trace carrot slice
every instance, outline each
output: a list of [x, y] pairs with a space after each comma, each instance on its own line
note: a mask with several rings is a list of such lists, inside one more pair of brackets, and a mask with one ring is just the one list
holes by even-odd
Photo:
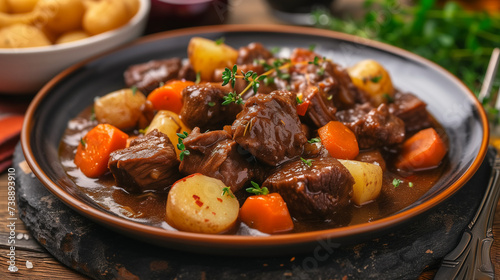
[[75, 163], [87, 177], [94, 178], [101, 176], [108, 170], [108, 161], [111, 153], [116, 150], [125, 148], [127, 144], [128, 135], [112, 125], [106, 124], [99, 124], [91, 130], [83, 137], [81, 142], [78, 146], [74, 161]]
[[157, 88], [150, 93], [147, 98], [152, 104], [155, 110], [167, 110], [179, 114], [182, 108], [183, 103], [182, 94], [183, 89], [190, 85], [194, 85], [194, 82], [190, 81], [178, 80], [174, 80], [161, 87]]
[[305, 115], [310, 104], [310, 101], [305, 101], [302, 103], [297, 105], [296, 107], [297, 113], [299, 116], [303, 116]]
[[339, 121], [330, 121], [329, 123], [317, 130], [322, 143], [332, 157], [340, 159], [354, 159], [359, 153], [359, 148], [357, 140], [355, 134], [347, 127]]
[[396, 161], [395, 166], [399, 169], [405, 169], [407, 170], [412, 169], [416, 170], [427, 169], [438, 166], [444, 157], [447, 151], [446, 146], [444, 142], [435, 130], [434, 128], [428, 128], [418, 132], [408, 139], [403, 143], [401, 155]]
[[283, 200], [281, 196], [277, 193], [272, 193], [265, 195], [254, 195], [247, 198], [240, 210], [240, 218], [245, 224], [262, 232], [271, 234], [289, 231], [293, 229], [294, 225], [285, 202]]

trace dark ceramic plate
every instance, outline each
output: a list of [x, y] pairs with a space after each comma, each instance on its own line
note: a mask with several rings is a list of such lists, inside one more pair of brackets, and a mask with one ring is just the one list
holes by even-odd
[[[323, 30], [280, 26], [219, 26], [179, 30], [146, 37], [128, 46], [74, 66], [54, 78], [38, 93], [28, 110], [21, 140], [25, 156], [34, 173], [47, 188], [72, 208], [93, 220], [124, 234], [163, 246], [198, 252], [241, 255], [249, 253], [258, 254], [302, 251], [317, 245], [318, 240], [327, 239], [338, 244], [357, 242], [387, 231], [436, 206], [461, 188], [477, 170], [485, 156], [489, 135], [486, 116], [479, 102], [463, 83], [444, 69], [416, 55], [391, 46], [343, 34]], [[172, 231], [145, 225], [118, 217], [101, 208], [78, 190], [74, 183], [65, 173], [58, 158], [58, 146], [68, 121], [93, 102], [94, 97], [124, 87], [123, 72], [129, 65], [168, 57], [186, 57], [186, 46], [193, 35], [214, 39], [224, 37], [228, 45], [239, 47], [254, 41], [262, 42], [265, 46], [306, 47], [316, 43], [316, 51], [344, 66], [352, 65], [360, 60], [370, 58], [377, 60], [388, 69], [396, 86], [404, 91], [412, 91], [427, 103], [430, 111], [444, 127], [449, 138], [449, 155], [450, 167], [434, 186], [414, 204], [391, 216], [369, 223], [327, 230], [260, 237], [229, 235], [209, 235]]]

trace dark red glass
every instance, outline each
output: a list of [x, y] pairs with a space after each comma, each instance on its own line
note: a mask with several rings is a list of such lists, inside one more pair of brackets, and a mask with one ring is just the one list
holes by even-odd
[[151, 8], [146, 33], [152, 33], [179, 28], [206, 25], [212, 25], [225, 23], [229, 15], [229, 9], [228, 0], [151, 0]]

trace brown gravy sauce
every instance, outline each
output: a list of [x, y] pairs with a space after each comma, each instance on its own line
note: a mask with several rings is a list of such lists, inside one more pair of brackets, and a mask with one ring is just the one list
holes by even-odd
[[[100, 206], [118, 216], [143, 224], [175, 230], [165, 222], [165, 214], [167, 195], [151, 191], [143, 194], [131, 194], [116, 185], [112, 174], [108, 173], [96, 179], [86, 177], [76, 166], [73, 161], [80, 139], [98, 123], [91, 120], [91, 108], [89, 107], [68, 123], [68, 126], [62, 138], [59, 149], [60, 160], [68, 176], [73, 180], [80, 190], [83, 193]], [[352, 219], [350, 225], [365, 223], [389, 216], [410, 205], [417, 200], [429, 190], [441, 176], [448, 166], [446, 157], [439, 167], [430, 170], [420, 171], [410, 174], [402, 174], [392, 167], [390, 155], [387, 159], [387, 169], [384, 173], [382, 191], [377, 200], [368, 204], [361, 206], [352, 205]], [[293, 232], [301, 232], [319, 230], [332, 228], [328, 221], [300, 221], [294, 220], [295, 226]], [[258, 231], [250, 229], [242, 223], [233, 233], [244, 235], [261, 235]], [[393, 184], [394, 177], [405, 181], [396, 188]], [[413, 182], [413, 187], [409, 186], [408, 182]], [[131, 136], [139, 134], [135, 131]]]

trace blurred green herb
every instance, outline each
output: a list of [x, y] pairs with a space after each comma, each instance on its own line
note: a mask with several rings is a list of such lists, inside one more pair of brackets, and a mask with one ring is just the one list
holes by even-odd
[[199, 84], [201, 81], [201, 73], [199, 70], [196, 74], [195, 84]]
[[392, 183], [395, 188], [398, 187], [399, 187], [400, 184], [404, 182], [400, 179], [395, 178]]
[[[500, 13], [495, 14], [484, 11], [467, 11], [455, 2], [449, 1], [442, 5], [433, 0], [416, 0], [413, 5], [405, 5], [402, 1], [394, 0], [365, 0], [364, 5], [365, 12], [364, 17], [357, 19], [342, 19], [334, 17], [328, 12], [320, 10], [314, 12], [313, 16], [318, 27], [339, 31], [379, 41], [400, 47], [427, 58], [447, 69], [458, 77], [474, 92], [478, 95], [493, 48], [500, 45]], [[494, 83], [495, 88], [500, 85], [500, 76], [496, 76]]]
[[222, 38], [217, 38], [219, 39], [215, 40], [216, 45], [220, 45], [224, 44], [225, 40], [225, 39], [224, 37], [220, 37]]

